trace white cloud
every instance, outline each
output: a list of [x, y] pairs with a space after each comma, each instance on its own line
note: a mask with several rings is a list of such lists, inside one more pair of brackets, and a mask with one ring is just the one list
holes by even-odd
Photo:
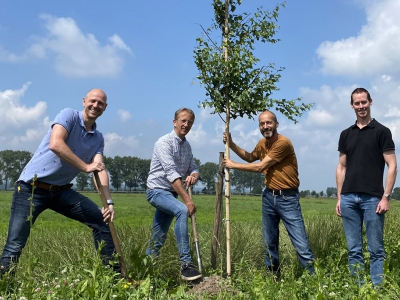
[[17, 55], [6, 50], [2, 47], [0, 45], [0, 61], [14, 63], [22, 62], [22, 61], [26, 60], [27, 56], [25, 54], [23, 55]]
[[322, 63], [321, 71], [326, 74], [333, 75], [342, 75], [359, 78], [370, 76], [374, 76], [380, 73], [399, 73], [400, 57], [398, 54], [400, 50], [400, 19], [397, 14], [400, 10], [400, 1], [396, 0], [383, 0], [381, 1], [367, 1], [366, 4], [367, 25], [363, 26], [360, 32], [357, 36], [332, 42], [327, 40], [321, 44], [316, 51]]
[[125, 51], [129, 53], [132, 53], [131, 49], [130, 49], [118, 35], [114, 34], [114, 35], [109, 38], [109, 39], [112, 43], [114, 47]]
[[107, 156], [135, 156], [142, 157], [135, 154], [134, 150], [139, 149], [139, 143], [138, 139], [134, 136], [121, 136], [116, 133], [104, 133], [105, 147], [104, 154]]
[[332, 125], [335, 121], [334, 117], [328, 112], [326, 110], [316, 109], [318, 110], [313, 110], [309, 112], [308, 116], [309, 120], [317, 126]]
[[109, 38], [110, 44], [102, 45], [92, 33], [83, 33], [72, 18], [59, 18], [49, 15], [42, 15], [41, 17], [45, 22], [45, 26], [48, 31], [48, 35], [44, 37], [36, 36], [31, 38], [35, 41], [22, 55], [14, 54], [0, 47], [0, 61], [19, 62], [31, 59], [44, 59], [46, 58], [54, 60], [55, 69], [61, 74], [70, 77], [105, 77], [114, 76], [121, 72], [124, 65], [124, 60], [121, 52], [132, 53], [131, 49], [125, 44], [121, 37], [115, 34]]
[[8, 131], [13, 128], [19, 128], [38, 120], [39, 118], [43, 116], [46, 111], [47, 107], [46, 103], [41, 101], [37, 103], [32, 107], [27, 107], [19, 102], [24, 95], [30, 84], [28, 83], [24, 84], [22, 88], [18, 90], [10, 90], [0, 91], [0, 105], [2, 108], [0, 111], [0, 118], [2, 121], [2, 126], [0, 126], [0, 132], [4, 132]]
[[34, 152], [50, 126], [49, 118], [45, 116], [47, 105], [45, 102], [41, 101], [37, 103], [32, 107], [28, 107], [21, 103], [26, 91], [28, 90], [30, 83], [25, 83], [22, 88], [15, 90], [8, 89], [4, 91], [0, 91], [0, 105], [2, 109], [0, 112], [0, 118], [2, 121], [2, 125], [0, 128], [0, 149], [21, 149]]
[[126, 122], [132, 119], [132, 117], [129, 111], [125, 110], [121, 110], [123, 109], [119, 110], [118, 111], [117, 113], [120, 118], [120, 119], [122, 122]]

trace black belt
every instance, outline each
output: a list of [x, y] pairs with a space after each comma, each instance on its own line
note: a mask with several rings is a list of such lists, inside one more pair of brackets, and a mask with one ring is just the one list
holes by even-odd
[[296, 189], [286, 189], [278, 190], [268, 189], [268, 190], [272, 195], [276, 196], [280, 195], [279, 196], [285, 195], [283, 196], [292, 196], [296, 195], [299, 191], [298, 192], [298, 188], [294, 188]]
[[49, 184], [48, 183], [40, 182], [36, 180], [37, 181], [34, 181], [33, 185], [39, 188], [44, 189], [50, 191], [58, 191], [71, 188], [74, 185], [70, 183], [71, 184], [61, 185], [61, 186]]

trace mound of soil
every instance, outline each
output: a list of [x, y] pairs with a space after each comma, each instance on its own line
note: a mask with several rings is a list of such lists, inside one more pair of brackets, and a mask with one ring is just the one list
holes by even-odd
[[219, 294], [222, 292], [237, 293], [237, 291], [230, 286], [230, 281], [219, 276], [213, 276], [209, 277], [205, 277], [197, 281], [192, 281], [193, 288], [186, 293], [194, 295], [199, 299], [202, 299], [202, 296], [214, 296]]

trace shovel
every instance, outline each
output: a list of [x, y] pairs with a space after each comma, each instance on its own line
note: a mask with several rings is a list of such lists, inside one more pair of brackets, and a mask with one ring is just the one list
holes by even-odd
[[[196, 225], [196, 221], [195, 214], [192, 214], [191, 217], [193, 233], [194, 240], [196, 248], [196, 252], [198, 264], [199, 272], [202, 273], [202, 266], [201, 262], [200, 249], [199, 245], [197, 232]], [[188, 193], [190, 198], [192, 199], [192, 188], [190, 185], [188, 188]]]
[[[125, 278], [126, 276], [126, 266], [125, 262], [117, 235], [113, 222], [109, 222], [108, 224], [110, 229], [111, 234], [114, 244], [115, 250], [118, 255], [118, 257], [121, 269], [121, 276]], [[107, 200], [104, 194], [104, 193], [101, 182], [99, 177], [98, 172], [93, 172], [95, 179], [98, 191], [99, 194], [102, 202], [103, 207], [107, 208], [108, 206]]]

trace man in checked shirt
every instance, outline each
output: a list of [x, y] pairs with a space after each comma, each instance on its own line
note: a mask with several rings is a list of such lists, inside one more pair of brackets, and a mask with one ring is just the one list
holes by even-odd
[[[155, 143], [147, 184], [146, 197], [150, 204], [156, 208], [153, 221], [152, 236], [146, 254], [153, 257], [157, 257], [166, 239], [168, 231], [174, 217], [176, 218], [174, 230], [181, 263], [181, 277], [185, 280], [194, 280], [202, 277], [201, 273], [192, 265], [192, 260], [190, 252], [188, 229], [188, 217], [196, 212], [196, 208], [194, 203], [186, 191], [184, 186], [188, 187], [195, 184], [199, 178], [199, 171], [194, 161], [190, 144], [185, 137], [189, 132], [194, 122], [195, 118], [194, 112], [187, 108], [181, 108], [175, 112], [173, 123], [174, 128], [172, 132], [163, 136]], [[177, 200], [178, 195], [182, 199], [184, 203]], [[183, 183], [182, 178], [188, 175]]]

